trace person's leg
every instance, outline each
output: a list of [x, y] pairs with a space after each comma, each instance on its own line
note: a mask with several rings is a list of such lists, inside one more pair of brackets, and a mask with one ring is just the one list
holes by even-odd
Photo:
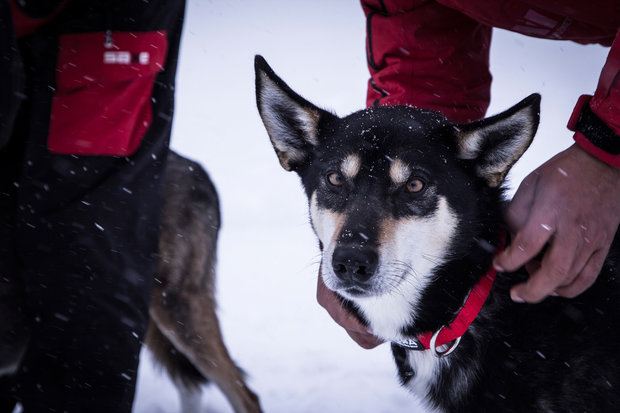
[[26, 308], [26, 301], [23, 282], [20, 271], [20, 265], [17, 259], [16, 236], [17, 192], [20, 180], [23, 151], [23, 141], [13, 140], [0, 150], [0, 324], [0, 413], [11, 413], [15, 405], [13, 373], [18, 369], [20, 359], [26, 347], [31, 319]]
[[[33, 196], [25, 203], [34, 208], [20, 213], [19, 248], [25, 263], [23, 272], [28, 300], [35, 317], [30, 343], [18, 376], [18, 393], [26, 412], [35, 412], [53, 407], [59, 411], [99, 411], [130, 412], [132, 403], [141, 341], [148, 324], [148, 308], [158, 240], [160, 193], [159, 189], [163, 166], [161, 162], [133, 162], [118, 158], [118, 168], [79, 158], [58, 158], [59, 163], [67, 172], [85, 170], [108, 170], [99, 187], [73, 191], [64, 184], [54, 184], [54, 179], [65, 180], [59, 173], [46, 182], [33, 177], [21, 193], [30, 192]], [[49, 205], [50, 209], [38, 209], [37, 196], [44, 196], [35, 186], [46, 187], [57, 193], [65, 193], [63, 199], [72, 199], [67, 205]], [[155, 152], [165, 160], [165, 146]]]
[[[15, 258], [14, 238], [15, 232], [11, 220], [11, 203], [6, 192], [2, 190], [0, 186], [0, 316], [0, 413], [11, 413], [15, 404], [13, 374], [19, 365], [19, 360], [25, 349], [28, 337], [29, 318], [26, 313], [23, 286], [16, 267]], [[0, 173], [6, 168], [0, 168]]]
[[[158, 74], [148, 101], [154, 115], [136, 153], [127, 156], [63, 155], [50, 153], [46, 134], [51, 127], [49, 120], [55, 90], [56, 56], [45, 56], [57, 51], [58, 33], [47, 32], [22, 41], [24, 61], [31, 70], [30, 97], [32, 118], [26, 135], [28, 140], [23, 174], [19, 183], [17, 245], [28, 302], [34, 316], [30, 342], [16, 378], [17, 395], [26, 413], [45, 411], [131, 412], [140, 348], [148, 323], [148, 309], [158, 241], [163, 179], [172, 114], [176, 59], [184, 6], [182, 2], [129, 2], [124, 0], [114, 3], [71, 2], [58, 18], [63, 24], [62, 33], [77, 30], [82, 26], [105, 33], [106, 24], [111, 23], [112, 41], [137, 37], [118, 34], [134, 26], [143, 18], [160, 18], [165, 20], [153, 23], [152, 30], [165, 29], [168, 47], [165, 69]], [[101, 21], [89, 22], [81, 18], [92, 18], [93, 10], [104, 4], [110, 5]], [[130, 5], [138, 5], [146, 10], [133, 14]], [[77, 33], [75, 47], [83, 45], [84, 38]], [[95, 100], [104, 108], [104, 101]]]

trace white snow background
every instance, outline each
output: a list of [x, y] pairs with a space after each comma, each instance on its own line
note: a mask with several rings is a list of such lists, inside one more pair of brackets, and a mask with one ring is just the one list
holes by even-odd
[[[308, 224], [306, 201], [296, 175], [281, 169], [255, 107], [253, 57], [261, 53], [275, 70], [293, 89], [317, 105], [345, 115], [364, 106], [368, 75], [365, 58], [365, 19], [358, 1], [326, 0], [189, 0], [177, 78], [176, 107], [171, 148], [202, 163], [210, 174], [220, 193], [223, 220], [219, 246], [218, 283], [219, 316], [226, 344], [237, 363], [247, 372], [249, 385], [259, 394], [264, 412], [281, 413], [391, 413], [416, 411], [417, 401], [399, 386], [387, 343], [373, 350], [362, 350], [329, 317], [314, 299], [319, 257], [317, 244]], [[558, 151], [572, 144], [571, 135], [565, 126], [579, 94], [593, 92], [607, 52], [603, 47], [534, 39], [496, 29], [492, 49], [493, 94], [489, 115], [502, 111], [533, 92], [542, 93], [542, 123], [534, 144], [510, 174], [512, 191], [527, 173]], [[176, 391], [170, 381], [153, 366], [149, 352], [143, 351], [134, 410], [139, 413], [170, 413], [180, 411]], [[202, 396], [204, 412], [225, 413], [232, 411], [222, 394], [210, 385]]]

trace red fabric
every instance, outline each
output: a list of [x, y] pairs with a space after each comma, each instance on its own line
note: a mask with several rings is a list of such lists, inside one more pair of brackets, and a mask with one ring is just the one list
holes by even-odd
[[611, 47], [605, 64], [602, 70], [597, 88], [590, 102], [590, 106], [593, 112], [609, 126], [618, 135], [620, 135], [620, 30], [619, 30]]
[[620, 157], [612, 155], [602, 150], [593, 144], [580, 132], [576, 131], [577, 123], [584, 105], [590, 105], [593, 96], [587, 95], [580, 96], [567, 125], [568, 129], [575, 131], [574, 140], [583, 150], [603, 161], [615, 167], [620, 167]]
[[[483, 117], [489, 104], [491, 76], [488, 70], [488, 60], [491, 35], [491, 29], [451, 9], [434, 2], [422, 1], [404, 1], [402, 7], [395, 2], [385, 1], [390, 11], [386, 15], [376, 1], [365, 1], [364, 6], [366, 14], [374, 13], [370, 18], [368, 24], [367, 50], [376, 64], [369, 66], [375, 88], [369, 84], [367, 102], [369, 106], [375, 103], [386, 105], [407, 104], [437, 110], [456, 123], [468, 122]], [[387, 96], [382, 97], [382, 93], [378, 89], [386, 92]]]
[[[371, 78], [368, 89], [367, 104], [405, 104], [438, 110], [454, 122], [460, 123], [484, 117], [489, 102], [491, 77], [488, 70], [488, 54], [491, 36], [491, 27], [499, 27], [536, 37], [569, 40], [581, 43], [597, 43], [611, 47], [606, 63], [603, 67], [597, 88], [590, 103], [592, 111], [620, 136], [620, 2], [612, 0], [597, 1], [596, 5], [582, 0], [505, 0], [497, 3], [484, 0], [361, 0], [368, 21], [367, 48]], [[576, 142], [598, 158], [613, 165], [620, 163], [620, 158], [594, 151], [577, 134]]]
[[167, 50], [166, 31], [149, 32], [111, 32], [112, 45], [106, 44], [106, 32], [70, 34], [60, 36], [55, 95], [53, 100], [48, 143], [48, 148], [55, 153], [85, 155], [111, 155], [124, 156], [132, 154], [137, 148], [152, 119], [151, 96], [155, 78], [164, 63]]
[[567, 124], [567, 128], [574, 131], [576, 128], [579, 117], [582, 109], [585, 104], [589, 104], [590, 100], [591, 100], [592, 96], [588, 95], [581, 95], [578, 100], [576, 105]]
[[582, 133], [576, 132], [574, 136], [574, 140], [580, 147], [591, 155], [608, 164], [613, 167], [620, 168], [620, 156], [610, 154], [604, 151], [590, 142]]
[[[488, 296], [497, 274], [495, 269], [491, 268], [487, 274], [483, 276], [470, 293], [464, 305], [457, 315], [453, 322], [441, 330], [436, 340], [435, 345], [437, 347], [447, 344], [464, 335], [468, 328], [478, 315]], [[418, 336], [418, 339], [425, 349], [429, 349], [433, 332], [427, 332]]]
[[[487, 272], [472, 289], [469, 294], [463, 305], [452, 322], [443, 328], [440, 332], [435, 342], [435, 346], [438, 347], [449, 343], [464, 335], [471, 324], [476, 318], [489, 295], [497, 274], [497, 272], [492, 265]], [[431, 348], [430, 343], [434, 332], [421, 333], [417, 338], [426, 350]], [[499, 253], [504, 249], [506, 240], [506, 235], [502, 233], [499, 247], [495, 254]]]

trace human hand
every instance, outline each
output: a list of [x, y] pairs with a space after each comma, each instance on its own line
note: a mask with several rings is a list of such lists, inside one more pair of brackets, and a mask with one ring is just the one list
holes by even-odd
[[[531, 277], [524, 283], [514, 286], [511, 291], [511, 298], [516, 302], [539, 302], [549, 295], [558, 295], [571, 298], [577, 296], [593, 284], [601, 269], [620, 221], [620, 169], [616, 169], [589, 155], [576, 144], [546, 162], [525, 178], [519, 187], [507, 211], [507, 222], [515, 236], [509, 247], [495, 258], [494, 265], [499, 271], [513, 271], [525, 264]], [[549, 246], [540, 263], [533, 260], [547, 242]]]
[[343, 307], [340, 298], [333, 291], [327, 288], [323, 282], [320, 269], [319, 271], [317, 290], [317, 300], [321, 306], [325, 308], [334, 321], [341, 326], [356, 343], [365, 349], [371, 349], [381, 344], [384, 341], [373, 335], [372, 331], [360, 323], [357, 318]]

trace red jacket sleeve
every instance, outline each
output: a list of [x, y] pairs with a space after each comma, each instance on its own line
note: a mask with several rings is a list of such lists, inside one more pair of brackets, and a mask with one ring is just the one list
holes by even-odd
[[484, 117], [490, 98], [491, 77], [488, 66], [491, 35], [491, 27], [481, 24], [454, 10], [429, 0], [361, 0], [367, 20], [367, 57], [371, 78], [368, 86], [367, 105], [392, 105], [405, 104], [439, 111], [455, 123], [464, 123]]
[[590, 138], [586, 138], [580, 131], [576, 131], [574, 138], [577, 144], [593, 156], [613, 166], [620, 168], [620, 31], [618, 31], [615, 40], [610, 49], [607, 59], [600, 76], [597, 88], [593, 96], [585, 95], [580, 98], [574, 110], [568, 125], [569, 129], [578, 130], [577, 124], [584, 105], [589, 103], [591, 112], [604, 123], [608, 130], [604, 137], [604, 141], [597, 143]]

